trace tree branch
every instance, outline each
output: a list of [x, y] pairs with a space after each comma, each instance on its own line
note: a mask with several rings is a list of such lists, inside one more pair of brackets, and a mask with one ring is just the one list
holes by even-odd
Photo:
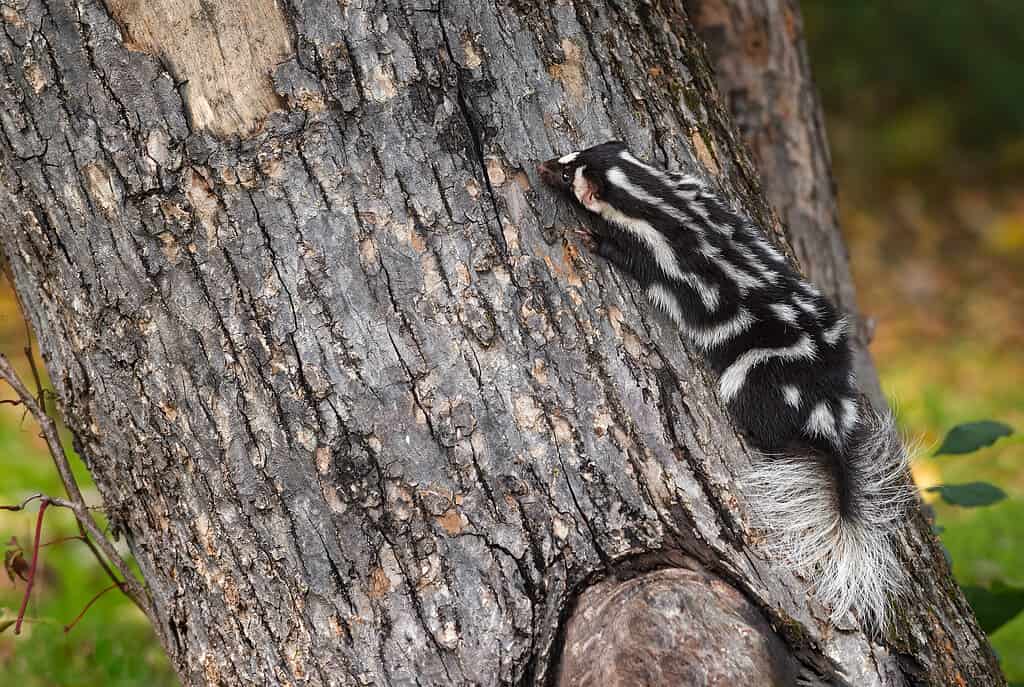
[[[92, 537], [85, 540], [102, 567], [127, 596], [134, 602], [150, 621], [155, 623], [155, 616], [147, 593], [113, 545], [104, 535], [90, 513], [67, 459], [54, 422], [44, 411], [12, 368], [6, 356], [0, 354], [0, 378], [7, 382], [38, 423], [69, 500], [42, 497], [44, 504], [52, 504], [70, 509], [74, 514], [84, 537], [86, 532]], [[116, 567], [124, 579], [120, 582], [104, 560], [104, 556]], [[27, 500], [39, 498], [37, 494]]]

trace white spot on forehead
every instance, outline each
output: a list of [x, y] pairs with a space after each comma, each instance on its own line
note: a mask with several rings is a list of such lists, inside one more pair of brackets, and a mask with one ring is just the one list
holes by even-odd
[[579, 156], [579, 152], [572, 152], [565, 155], [558, 159], [559, 163], [564, 165], [572, 162]]

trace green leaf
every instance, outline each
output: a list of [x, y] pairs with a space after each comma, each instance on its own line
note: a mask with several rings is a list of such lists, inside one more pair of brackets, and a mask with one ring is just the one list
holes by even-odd
[[1011, 427], [999, 422], [986, 420], [962, 424], [953, 427], [947, 434], [935, 455], [971, 453], [981, 448], [991, 445], [1000, 438], [1011, 435], [1014, 431]]
[[938, 492], [943, 500], [948, 504], [964, 507], [975, 507], [991, 505], [1006, 498], [1006, 493], [996, 486], [986, 482], [973, 482], [961, 484], [940, 485], [928, 488], [928, 492]]
[[990, 635], [1008, 622], [1014, 619], [1024, 608], [1024, 589], [1010, 586], [999, 580], [993, 582], [989, 588], [977, 586], [967, 586], [963, 587], [964, 594], [974, 610], [982, 629]]

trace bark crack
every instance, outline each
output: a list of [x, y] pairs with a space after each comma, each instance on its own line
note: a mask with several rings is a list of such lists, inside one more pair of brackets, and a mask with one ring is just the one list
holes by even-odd
[[509, 249], [505, 236], [505, 228], [499, 208], [497, 195], [492, 185], [487, 168], [481, 134], [466, 96], [465, 92], [462, 69], [454, 54], [444, 21], [444, 1], [440, 0], [438, 14], [438, 23], [450, 62], [455, 72], [456, 82], [456, 101], [462, 118], [470, 135], [473, 149], [479, 169], [480, 178], [483, 182], [488, 194], [498, 228], [497, 234], [490, 232], [500, 249], [502, 258], [507, 262], [510, 257]]

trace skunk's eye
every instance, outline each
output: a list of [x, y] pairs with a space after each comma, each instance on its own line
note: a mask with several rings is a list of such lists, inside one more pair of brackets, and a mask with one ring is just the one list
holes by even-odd
[[571, 176], [570, 172], [568, 168], [563, 168], [561, 177], [563, 182], [567, 184], [571, 181]]

